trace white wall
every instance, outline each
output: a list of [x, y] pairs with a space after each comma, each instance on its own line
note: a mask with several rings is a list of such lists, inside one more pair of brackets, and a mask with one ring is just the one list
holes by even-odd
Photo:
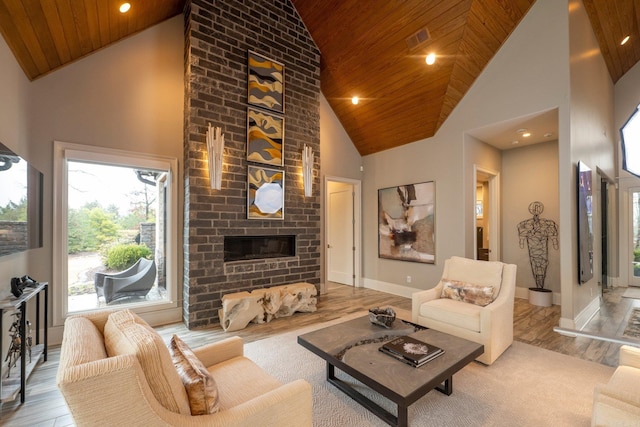
[[[599, 168], [611, 177], [615, 176], [615, 154], [613, 120], [613, 85], [582, 2], [578, 0], [570, 0], [569, 5], [570, 53], [570, 144], [564, 138], [560, 137], [559, 164], [561, 245], [561, 267], [562, 301], [561, 326], [570, 327], [580, 327], [599, 309], [599, 302], [601, 273], [600, 226], [599, 197], [594, 190], [594, 210], [593, 220], [594, 230], [594, 278], [580, 286], [577, 268], [578, 253], [576, 220], [577, 216], [576, 197], [576, 166], [579, 161], [584, 161], [594, 172], [594, 187], [600, 187], [595, 171]], [[572, 224], [569, 228], [564, 224]]]
[[[531, 202], [538, 201], [543, 203], [544, 210], [540, 218], [554, 221], [559, 228], [558, 158], [558, 141], [552, 141], [504, 151], [502, 155], [502, 203], [504, 208], [502, 213], [503, 235], [503, 261], [518, 265], [516, 285], [520, 288], [518, 294], [526, 297], [528, 288], [537, 286], [531, 270], [528, 250], [526, 241], [521, 249], [517, 227], [519, 223], [533, 217], [528, 208]], [[560, 277], [560, 261], [559, 250], [553, 248], [552, 240], [548, 240], [548, 261], [545, 288], [550, 289], [558, 296], [561, 290]]]
[[[409, 295], [413, 288], [424, 289], [433, 287], [441, 276], [443, 260], [453, 255], [466, 255], [473, 247], [475, 188], [468, 165], [482, 162], [483, 151], [478, 154], [464, 153], [464, 131], [536, 112], [557, 108], [561, 111], [561, 126], [568, 107], [569, 72], [568, 23], [567, 1], [538, 0], [533, 6], [434, 137], [419, 141], [390, 150], [364, 157], [364, 204], [363, 208], [364, 264], [365, 285], [380, 289], [396, 289], [401, 285]], [[436, 265], [430, 265], [382, 259], [377, 258], [377, 189], [392, 186], [432, 180], [436, 182]], [[411, 285], [405, 283], [406, 275], [411, 275], [414, 279]], [[568, 141], [568, 131], [564, 131], [565, 137]]]
[[[28, 100], [28, 80], [19, 66], [4, 39], [0, 37], [0, 142], [24, 158], [30, 160], [29, 127], [27, 122]], [[0, 257], [0, 300], [10, 295], [10, 277], [25, 275], [29, 270], [29, 260], [31, 255], [42, 253], [42, 248]], [[33, 165], [39, 168], [43, 165], [37, 163]]]
[[[29, 127], [27, 121], [28, 87], [29, 83], [4, 39], [0, 37], [0, 141], [15, 152], [28, 160], [30, 156], [29, 137]], [[44, 249], [34, 249], [0, 257], [0, 300], [10, 296], [10, 281], [12, 277], [21, 276], [28, 273], [35, 263], [33, 258], [39, 256]], [[3, 362], [9, 343], [7, 331], [13, 319], [9, 314], [5, 314], [2, 319], [4, 333], [3, 340], [0, 344], [0, 352]], [[3, 363], [0, 371], [4, 372], [7, 364]]]
[[[9, 277], [28, 274], [41, 281], [52, 281], [53, 144], [54, 140], [147, 153], [177, 158], [180, 164], [178, 182], [182, 184], [184, 83], [183, 61], [184, 41], [182, 16], [177, 16], [32, 82], [26, 79], [4, 42], [0, 39], [0, 121], [0, 140], [33, 163], [44, 175], [44, 248], [0, 258], [0, 292], [9, 290]], [[53, 295], [50, 300], [59, 293], [59, 284], [52, 283]], [[180, 208], [178, 228], [182, 229], [182, 212]], [[176, 271], [182, 272], [181, 260]], [[179, 201], [183, 205], [182, 190]], [[179, 245], [183, 235], [179, 232]], [[55, 342], [55, 335], [50, 338]]]
[[321, 158], [321, 175], [339, 177], [357, 180], [362, 179], [362, 172], [359, 170], [362, 163], [362, 158], [323, 95], [320, 96], [320, 126], [321, 150], [320, 154]]
[[[321, 240], [319, 249], [320, 253], [321, 277], [321, 291], [326, 293], [326, 263], [325, 256], [326, 240], [325, 236], [326, 218], [326, 195], [324, 185], [326, 179], [344, 179], [350, 181], [360, 181], [363, 175], [360, 169], [362, 162], [362, 158], [323, 95], [320, 96], [320, 177], [322, 206], [321, 215]], [[356, 242], [356, 246], [361, 246], [361, 242]]]

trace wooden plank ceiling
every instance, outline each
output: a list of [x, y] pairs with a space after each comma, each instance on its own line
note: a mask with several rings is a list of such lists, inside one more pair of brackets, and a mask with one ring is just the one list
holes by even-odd
[[125, 0], [0, 0], [0, 31], [28, 78], [33, 80], [121, 39], [183, 12], [184, 0], [156, 0], [130, 1], [134, 6], [126, 14], [120, 13], [119, 6]]
[[[433, 136], [485, 66], [525, 14], [534, 0], [416, 0], [394, 1], [379, 0], [364, 3], [360, 0], [292, 0], [322, 54], [321, 81], [322, 91], [362, 156]], [[406, 39], [426, 27], [430, 39], [418, 48], [410, 49]], [[436, 53], [436, 62], [432, 67], [425, 64], [425, 56], [431, 52]], [[358, 105], [352, 105], [352, 95], [360, 98]]]
[[[321, 89], [361, 155], [375, 153], [434, 135], [486, 65], [536, 0], [291, 0], [321, 51]], [[28, 78], [33, 80], [121, 39], [181, 13], [185, 0], [129, 0], [132, 5], [131, 11], [123, 15], [118, 10], [121, 0], [0, 0], [0, 31]], [[639, 0], [583, 0], [614, 83], [640, 59]], [[428, 29], [429, 39], [418, 47], [410, 48], [405, 40], [423, 28]], [[621, 49], [618, 42], [624, 32], [636, 38]], [[425, 55], [430, 52], [437, 53], [436, 63], [431, 66], [425, 65]], [[358, 106], [351, 103], [351, 96], [361, 97]]]

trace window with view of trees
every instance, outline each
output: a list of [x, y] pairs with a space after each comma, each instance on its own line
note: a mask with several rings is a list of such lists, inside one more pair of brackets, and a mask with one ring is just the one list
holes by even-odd
[[172, 176], [177, 166], [175, 159], [171, 159], [56, 142], [56, 193], [54, 223], [62, 226], [54, 230], [54, 269], [55, 283], [60, 283], [60, 304], [54, 313], [57, 323], [69, 313], [126, 306], [132, 308], [153, 307], [152, 311], [177, 309], [176, 272], [176, 185]]
[[0, 206], [0, 220], [5, 221], [27, 221], [27, 200], [25, 196], [17, 203], [11, 201], [7, 203], [4, 207]]
[[[67, 165], [68, 199], [67, 219], [68, 307], [70, 312], [124, 303], [140, 303], [166, 300], [166, 282], [164, 269], [158, 268], [164, 256], [163, 230], [157, 230], [158, 214], [165, 216], [164, 209], [160, 202], [163, 189], [162, 178], [168, 171], [156, 170], [74, 161], [69, 161]], [[157, 276], [148, 278], [146, 287], [135, 282], [128, 288], [117, 288], [113, 296], [99, 287], [111, 285], [97, 283], [96, 272], [107, 276], [122, 275], [136, 264], [141, 258], [153, 260]]]

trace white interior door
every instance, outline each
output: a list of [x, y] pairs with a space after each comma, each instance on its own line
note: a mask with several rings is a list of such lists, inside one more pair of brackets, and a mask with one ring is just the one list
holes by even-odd
[[327, 227], [327, 277], [329, 281], [350, 285], [354, 285], [354, 192], [351, 184], [337, 182], [329, 182], [328, 187], [328, 192], [327, 196], [328, 204]]

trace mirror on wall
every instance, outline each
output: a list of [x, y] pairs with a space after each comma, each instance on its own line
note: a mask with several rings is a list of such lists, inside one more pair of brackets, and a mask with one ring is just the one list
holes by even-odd
[[42, 193], [43, 175], [26, 161], [0, 142], [0, 256], [11, 254], [42, 246]]

